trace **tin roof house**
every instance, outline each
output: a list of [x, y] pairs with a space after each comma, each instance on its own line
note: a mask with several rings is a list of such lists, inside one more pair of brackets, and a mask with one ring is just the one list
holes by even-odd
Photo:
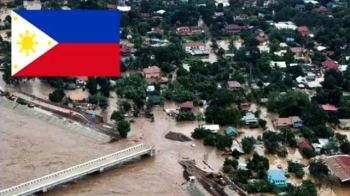
[[287, 185], [286, 180], [287, 182], [287, 179], [285, 175], [285, 172], [282, 170], [271, 170], [269, 171], [268, 172], [268, 181], [270, 184], [274, 184], [275, 185], [278, 187], [286, 187]]

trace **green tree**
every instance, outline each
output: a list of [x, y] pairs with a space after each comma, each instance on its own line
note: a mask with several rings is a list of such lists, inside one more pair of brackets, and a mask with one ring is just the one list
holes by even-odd
[[340, 147], [341, 151], [346, 154], [350, 154], [350, 142], [348, 141], [347, 141], [343, 142], [343, 143]]
[[263, 139], [265, 148], [267, 153], [274, 154], [277, 152], [279, 147], [278, 142], [278, 137], [277, 133], [271, 131], [267, 131], [263, 133]]
[[227, 173], [229, 172], [231, 167], [235, 169], [237, 169], [238, 164], [239, 164], [237, 160], [233, 159], [225, 158], [225, 160], [223, 166], [223, 170], [226, 174]]
[[103, 96], [99, 96], [98, 104], [102, 110], [104, 110], [109, 106], [109, 102], [108, 98]]
[[124, 120], [120, 120], [117, 124], [117, 129], [121, 137], [126, 138], [128, 134], [130, 131], [130, 123], [128, 121]]
[[240, 170], [235, 171], [233, 175], [232, 174], [231, 178], [233, 182], [247, 184], [248, 180], [251, 179], [252, 175], [252, 172], [249, 170], [242, 170], [238, 169]]
[[215, 146], [220, 150], [224, 150], [226, 148], [230, 148], [232, 146], [232, 142], [233, 142], [231, 137], [224, 135], [216, 135], [216, 142]]
[[304, 178], [302, 177], [306, 174], [305, 173], [303, 169], [304, 166], [301, 164], [290, 161], [288, 161], [288, 172], [295, 173], [295, 174], [297, 178]]
[[304, 180], [301, 186], [296, 187], [289, 185], [287, 189], [287, 195], [290, 196], [317, 196], [317, 188], [316, 184], [315, 184], [310, 180]]
[[55, 90], [51, 93], [49, 95], [49, 100], [53, 102], [61, 102], [64, 97], [66, 96], [64, 90], [62, 89], [57, 89]]
[[284, 142], [282, 143], [287, 143], [289, 146], [294, 148], [297, 147], [297, 142], [295, 138], [295, 136], [292, 130], [288, 127], [282, 127], [281, 129], [280, 127], [280, 132], [279, 137], [280, 135], [280, 141]]
[[192, 121], [196, 120], [196, 117], [194, 113], [190, 111], [183, 111], [179, 113], [175, 116], [175, 119], [178, 121]]
[[241, 72], [237, 71], [234, 71], [232, 75], [231, 74], [231, 79], [238, 82], [242, 84], [244, 84], [246, 80], [245, 81], [245, 77]]
[[258, 122], [259, 126], [264, 129], [266, 129], [267, 121], [263, 119], [259, 119]]
[[93, 95], [97, 94], [98, 90], [97, 89], [97, 85], [96, 78], [94, 77], [89, 77], [87, 83], [86, 82], [86, 87], [89, 91], [90, 94]]
[[312, 127], [311, 128], [314, 132], [316, 135], [317, 136], [321, 138], [328, 138], [333, 136], [334, 134], [334, 132], [329, 128], [324, 125], [326, 124], [322, 124]]
[[130, 103], [128, 101], [124, 100], [123, 102], [122, 100], [121, 107], [124, 112], [126, 112], [130, 111], [132, 107]]
[[329, 171], [329, 170], [326, 164], [321, 160], [314, 160], [310, 162], [309, 170], [310, 174], [318, 178], [321, 178], [328, 175]]
[[216, 137], [214, 135], [210, 134], [206, 136], [204, 140], [204, 145], [207, 146], [215, 146], [216, 144]]
[[11, 23], [12, 19], [11, 21], [11, 16], [9, 15], [8, 14], [5, 18], [4, 22]]
[[254, 145], [256, 144], [256, 141], [254, 137], [244, 137], [241, 142], [243, 151], [248, 154], [254, 149]]
[[269, 168], [269, 161], [266, 157], [262, 156], [261, 156], [255, 152], [253, 156], [253, 159], [248, 161], [247, 168], [255, 172], [264, 172], [268, 170]]
[[304, 108], [309, 106], [310, 105], [310, 101], [308, 96], [306, 93], [298, 91], [288, 91], [285, 95], [275, 98], [268, 103], [268, 110], [271, 111], [275, 111], [277, 110], [281, 117], [298, 116], [300, 116], [303, 112]]
[[113, 120], [117, 122], [117, 121], [124, 120], [125, 118], [125, 116], [123, 112], [121, 111], [115, 111], [115, 109], [111, 115], [110, 120]]
[[195, 128], [193, 134], [192, 132], [192, 137], [196, 139], [202, 139], [206, 137], [207, 135], [211, 134], [211, 131], [207, 129], [201, 128]]
[[302, 148], [301, 150], [302, 154], [305, 158], [309, 159], [316, 156], [316, 154], [314, 150], [312, 149], [306, 148]]
[[[310, 104], [310, 105], [305, 107], [301, 116], [304, 123], [304, 125], [313, 127], [311, 126], [325, 125], [329, 118], [327, 113], [316, 104]], [[315, 133], [317, 134], [316, 131]]]

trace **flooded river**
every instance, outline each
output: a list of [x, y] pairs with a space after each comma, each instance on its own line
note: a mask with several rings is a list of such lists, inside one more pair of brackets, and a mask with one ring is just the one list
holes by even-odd
[[[61, 186], [45, 194], [49, 196], [76, 195], [118, 195], [166, 195], [173, 196], [188, 195], [181, 184], [185, 181], [182, 174], [183, 169], [177, 161], [182, 158], [195, 159], [200, 167], [209, 170], [202, 162], [207, 156], [207, 163], [217, 172], [223, 164], [224, 158], [220, 152], [210, 147], [204, 147], [202, 141], [182, 142], [171, 141], [163, 138], [169, 131], [180, 132], [190, 136], [191, 132], [198, 126], [200, 122], [184, 123], [178, 123], [170, 117], [165, 115], [162, 107], [154, 108], [155, 121], [151, 122], [144, 118], [138, 118], [131, 125], [131, 131], [128, 139], [109, 144], [101, 144], [79, 135], [71, 133], [53, 126], [49, 126], [35, 119], [30, 119], [26, 116], [21, 116], [21, 123], [13, 123], [19, 114], [12, 110], [2, 108], [1, 125], [8, 124], [10, 127], [2, 126], [2, 159], [8, 159], [2, 166], [3, 170], [2, 187], [7, 187], [63, 169], [119, 150], [141, 142], [151, 145], [155, 145], [157, 150], [157, 156], [153, 158], [147, 157], [104, 173], [83, 178], [79, 182]], [[34, 80], [29, 84], [21, 84], [21, 90], [42, 98], [46, 98], [54, 90], [46, 84], [42, 83], [38, 80]], [[265, 155], [270, 161], [270, 169], [276, 169], [279, 164], [285, 169], [287, 160], [270, 155]], [[298, 160], [307, 165], [307, 160], [303, 159], [298, 150], [289, 149], [288, 159]], [[256, 138], [264, 132], [260, 129], [240, 129], [244, 136], [252, 136]], [[334, 195], [341, 196], [349, 196], [350, 188], [343, 186], [341, 187], [333, 187]], [[107, 116], [116, 108], [117, 96], [113, 93], [110, 99], [112, 108], [106, 111]], [[265, 108], [260, 108], [262, 117], [268, 119], [275, 115], [267, 113]], [[289, 182], [293, 184], [300, 184], [300, 180], [290, 177]], [[258, 145], [255, 150], [260, 154], [264, 154], [264, 148]], [[321, 190], [319, 195], [330, 195], [330, 189]], [[164, 107], [173, 108], [175, 104], [167, 101]], [[273, 130], [272, 124], [268, 121], [268, 129]], [[241, 156], [240, 161], [244, 162], [247, 156]], [[2, 88], [7, 86], [1, 83]], [[20, 158], [26, 155], [27, 158]], [[35, 127], [45, 127], [40, 129]], [[195, 143], [195, 147], [190, 146]]]

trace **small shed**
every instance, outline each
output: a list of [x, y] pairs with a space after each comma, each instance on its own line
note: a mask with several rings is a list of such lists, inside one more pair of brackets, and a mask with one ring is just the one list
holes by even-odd
[[238, 133], [237, 129], [234, 128], [230, 126], [225, 129], [225, 134], [228, 136], [233, 136], [238, 134]]

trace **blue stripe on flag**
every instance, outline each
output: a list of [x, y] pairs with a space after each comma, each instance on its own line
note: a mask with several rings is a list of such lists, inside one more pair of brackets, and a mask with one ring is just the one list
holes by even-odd
[[15, 12], [59, 43], [120, 43], [120, 10], [16, 10]]

